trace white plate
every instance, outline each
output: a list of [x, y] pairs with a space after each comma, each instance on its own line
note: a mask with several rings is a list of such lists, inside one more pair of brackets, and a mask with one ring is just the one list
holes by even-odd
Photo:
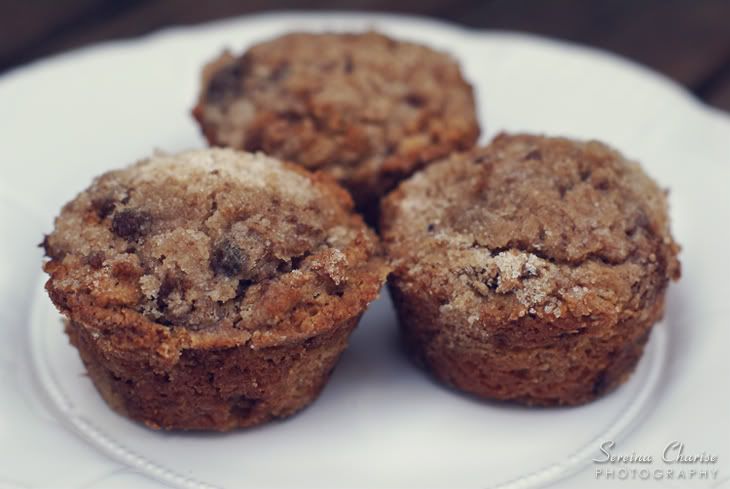
[[[297, 14], [253, 17], [200, 27], [168, 31], [138, 40], [106, 44], [37, 63], [0, 79], [2, 162], [0, 169], [0, 317], [4, 335], [0, 347], [0, 487], [159, 487], [159, 481], [179, 487], [537, 487], [578, 472], [560, 483], [561, 487], [611, 486], [611, 481], [595, 480], [597, 465], [590, 463], [603, 440], [615, 439], [617, 454], [652, 454], [656, 459], [671, 440], [684, 441], [687, 451], [718, 455], [714, 480], [626, 480], [624, 486], [719, 487], [728, 482], [730, 449], [730, 397], [726, 375], [730, 367], [726, 270], [730, 267], [725, 248], [729, 241], [730, 119], [701, 105], [672, 83], [644, 69], [603, 53], [517, 34], [479, 32], [407, 17]], [[655, 331], [644, 359], [630, 382], [604, 399], [581, 408], [536, 410], [476, 401], [436, 385], [407, 362], [397, 347], [395, 321], [387, 298], [375, 303], [363, 320], [324, 394], [312, 407], [288, 421], [225, 435], [189, 435], [152, 432], [110, 412], [93, 390], [76, 355], [63, 336], [58, 317], [41, 291], [40, 252], [34, 247], [60, 207], [100, 172], [127, 164], [159, 147], [168, 151], [204, 145], [188, 113], [196, 94], [200, 65], [227, 45], [238, 51], [253, 42], [292, 29], [361, 29], [369, 27], [428, 43], [456, 54], [477, 90], [485, 142], [500, 130], [521, 130], [604, 140], [639, 161], [661, 184], [670, 188], [674, 234], [682, 245], [683, 281], [670, 288], [666, 320]]]

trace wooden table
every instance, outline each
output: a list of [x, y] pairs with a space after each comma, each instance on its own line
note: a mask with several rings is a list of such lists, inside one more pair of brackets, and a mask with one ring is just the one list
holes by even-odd
[[168, 26], [194, 24], [222, 18], [271, 10], [300, 9], [366, 10], [417, 14], [447, 20], [475, 28], [517, 30], [530, 32], [603, 48], [640, 62], [673, 78], [709, 104], [730, 111], [730, 0], [401, 0], [305, 0], [298, 2], [274, 0], [255, 0], [246, 2], [221, 0], [0, 0], [0, 73], [38, 58], [99, 41], [137, 36]]

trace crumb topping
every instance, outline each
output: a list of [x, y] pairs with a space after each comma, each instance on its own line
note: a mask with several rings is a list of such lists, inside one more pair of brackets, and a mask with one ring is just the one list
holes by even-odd
[[349, 187], [358, 203], [380, 196], [400, 179], [427, 163], [456, 149], [467, 149], [475, 142], [479, 132], [471, 87], [463, 78], [457, 62], [448, 55], [417, 44], [397, 41], [373, 32], [359, 34], [293, 33], [253, 46], [240, 56], [225, 53], [206, 67], [200, 97], [194, 113], [211, 144], [264, 152], [310, 168], [324, 170]]
[[577, 142], [559, 138], [501, 134], [488, 146], [451, 157], [410, 178], [385, 199], [382, 222], [383, 238], [394, 265], [394, 278], [401, 287], [416, 294], [433, 294], [442, 301], [441, 313], [455, 316], [450, 319], [470, 324], [490, 318], [497, 322], [531, 316], [550, 322], [565, 317], [610, 317], [617, 321], [621, 314], [637, 314], [663, 291], [668, 281], [679, 277], [678, 249], [669, 232], [666, 195], [636, 164], [623, 158], [619, 153], [598, 142]]
[[281, 339], [291, 332], [305, 333], [332, 323], [333, 311], [354, 315], [356, 310], [374, 298], [386, 272], [375, 236], [351, 210], [352, 203], [348, 195], [328, 178], [311, 174], [267, 156], [213, 148], [173, 154], [159, 153], [130, 167], [106, 173], [64, 207], [44, 245], [49, 261], [45, 268], [50, 274], [49, 291], [94, 307], [131, 310], [160, 325], [185, 328], [192, 331], [229, 329]]

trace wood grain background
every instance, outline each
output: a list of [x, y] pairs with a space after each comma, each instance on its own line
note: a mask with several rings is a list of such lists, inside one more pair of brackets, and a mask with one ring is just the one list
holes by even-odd
[[42, 57], [105, 40], [134, 37], [168, 26], [189, 25], [228, 17], [267, 11], [335, 9], [411, 13], [450, 21], [476, 28], [516, 30], [540, 34], [606, 49], [644, 64], [673, 78], [706, 102], [722, 109], [730, 110], [730, 0], [401, 0], [305, 0], [297, 2], [276, 0], [256, 0], [244, 2], [224, 0], [0, 0], [0, 73]]

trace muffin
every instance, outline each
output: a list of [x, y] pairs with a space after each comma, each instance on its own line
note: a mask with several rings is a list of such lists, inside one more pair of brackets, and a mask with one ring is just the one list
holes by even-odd
[[654, 323], [662, 317], [667, 282], [680, 278], [679, 248], [670, 234], [666, 195], [638, 166], [604, 144], [535, 136], [501, 134], [488, 146], [452, 156], [407, 179], [384, 200], [381, 219], [383, 241], [394, 268], [389, 284], [406, 345], [413, 357], [440, 381], [477, 396], [532, 405], [575, 405], [591, 401], [626, 381], [639, 360]]
[[472, 90], [463, 77], [456, 61], [448, 55], [414, 43], [397, 41], [373, 32], [358, 34], [323, 34], [301, 33], [290, 34], [253, 46], [239, 57], [226, 52], [205, 67], [199, 99], [193, 113], [210, 144], [254, 151], [258, 150], [332, 175], [351, 192], [358, 208], [372, 219], [376, 215], [378, 200], [400, 180], [427, 164], [456, 150], [470, 149], [477, 140], [479, 133]]
[[66, 332], [81, 357], [95, 386], [109, 405], [118, 412], [154, 428], [225, 431], [291, 415], [314, 400], [326, 382], [367, 304], [376, 298], [388, 272], [376, 237], [352, 211], [351, 197], [328, 176], [315, 174], [266, 156], [225, 149], [188, 151], [176, 155], [158, 154], [122, 170], [107, 172], [63, 208], [52, 232], [42, 242], [49, 260], [43, 267], [50, 277], [45, 286], [54, 304], [67, 317]]

